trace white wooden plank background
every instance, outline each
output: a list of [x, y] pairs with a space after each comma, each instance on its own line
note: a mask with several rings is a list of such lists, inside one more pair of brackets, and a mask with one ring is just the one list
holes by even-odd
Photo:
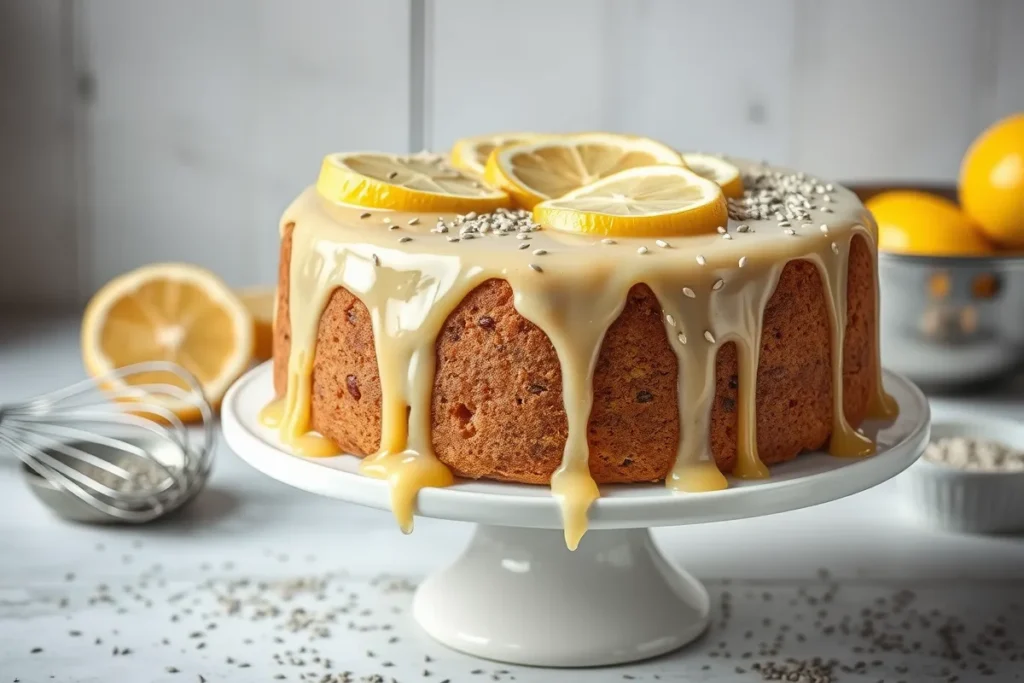
[[1024, 107], [1024, 3], [1019, 0], [779, 0], [769, 3], [756, 0], [560, 0], [382, 0], [371, 3], [354, 0], [180, 0], [5, 0], [0, 6], [0, 138], [5, 142], [0, 169], [5, 201], [0, 202], [0, 304], [79, 304], [107, 279], [142, 262], [183, 259], [213, 268], [234, 285], [268, 282], [274, 274], [277, 217], [290, 198], [314, 179], [321, 155], [334, 149], [447, 147], [461, 135], [504, 129], [612, 129], [648, 134], [683, 148], [725, 151], [787, 163], [838, 179], [953, 180], [965, 146], [988, 122]]
[[216, 270], [230, 283], [238, 285], [272, 280], [277, 246], [277, 220], [289, 200], [314, 178], [325, 151], [358, 147], [403, 150], [408, 147], [408, 3], [302, 2], [304, 12], [277, 0], [232, 0], [214, 3], [198, 0], [170, 3], [106, 0], [82, 3], [83, 67], [95, 82], [95, 96], [88, 109], [86, 132], [91, 186], [86, 207], [90, 231], [85, 257], [86, 289], [91, 291], [124, 269], [159, 260], [187, 260]]
[[648, 0], [630, 3], [609, 3], [606, 18], [610, 40], [619, 48], [606, 62], [602, 84], [607, 117], [614, 129], [646, 134], [682, 149], [719, 151], [756, 158], [788, 160], [792, 131], [789, 125], [794, 35], [794, 0], [778, 0], [768, 3], [745, 0], [727, 0], [716, 2], [665, 2]]
[[74, 181], [70, 114], [71, 58], [66, 44], [69, 37], [69, 3], [52, 0], [36, 2], [0, 2], [0, 195], [0, 307], [27, 307], [37, 304], [56, 304], [77, 299], [77, 237], [73, 220]]
[[947, 180], [955, 177], [963, 152], [978, 131], [975, 114], [979, 101], [978, 79], [984, 76], [980, 41], [988, 37], [983, 29], [992, 3], [957, 0], [906, 0], [896, 3], [879, 0], [825, 3], [801, 0], [798, 23], [794, 119], [794, 164], [814, 173], [845, 179], [900, 179]]
[[608, 44], [608, 3], [589, 0], [565, 0], [556, 3], [543, 0], [522, 0], [513, 4], [499, 0], [443, 0], [431, 3], [434, 13], [428, 45], [433, 61], [431, 110], [426, 118], [432, 125], [425, 138], [434, 149], [447, 149], [457, 137], [499, 130], [593, 130], [614, 127], [606, 101], [607, 64], [602, 55], [615, 48]]
[[[434, 69], [431, 140], [441, 149], [465, 134], [505, 129], [591, 130], [604, 129], [647, 134], [683, 148], [717, 150], [779, 159], [788, 153], [790, 80], [792, 58], [793, 0], [761, 4], [743, 0], [720, 2], [672, 2], [641, 0], [627, 3], [578, 0], [556, 3], [532, 0], [512, 4], [494, 0], [446, 0], [436, 3], [432, 34]], [[508, 49], [467, 51], [468, 43], [500, 45]], [[768, 78], [754, 73], [753, 63], [771, 73]], [[774, 37], [771, 45], [761, 44], [764, 34]], [[723, 49], [726, 37], [732, 49]]]
[[1024, 2], [1017, 0], [1003, 0], [999, 5], [996, 12], [995, 55], [994, 111], [990, 112], [990, 120], [1015, 112], [1024, 111]]

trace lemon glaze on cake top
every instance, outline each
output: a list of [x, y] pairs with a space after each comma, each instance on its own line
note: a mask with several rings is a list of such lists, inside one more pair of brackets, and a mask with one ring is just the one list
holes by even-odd
[[[420, 487], [450, 484], [452, 473], [434, 454], [431, 433], [431, 393], [434, 388], [437, 336], [451, 312], [477, 287], [491, 279], [505, 280], [513, 291], [516, 311], [543, 331], [557, 352], [568, 431], [560, 466], [551, 479], [552, 490], [562, 506], [568, 546], [575, 547], [586, 528], [586, 510], [599, 493], [588, 466], [587, 430], [593, 397], [594, 368], [607, 330], [618, 319], [633, 285], [647, 284], [663, 310], [664, 331], [678, 362], [677, 400], [681, 436], [667, 485], [679, 491], [707, 491], [728, 486], [709, 451], [708, 428], [715, 391], [715, 360], [720, 347], [733, 342], [739, 359], [738, 458], [733, 474], [747, 479], [769, 474], [758, 456], [755, 414], [757, 368], [763, 311], [787, 262], [805, 259], [818, 269], [829, 310], [833, 412], [829, 451], [838, 455], [868, 455], [875, 447], [847, 423], [843, 409], [843, 343], [849, 254], [854, 238], [862, 238], [874, 254], [876, 235], [871, 217], [851, 193], [800, 174], [738, 161], [747, 185], [743, 197], [729, 202], [731, 219], [717, 233], [682, 237], [601, 237], [555, 231], [534, 223], [528, 213], [511, 210], [485, 216], [398, 212], [342, 205], [328, 200], [311, 187], [286, 210], [281, 227], [292, 235], [288, 298], [290, 338], [286, 391], [281, 408], [281, 438], [311, 453], [336, 453], [331, 443], [309, 433], [313, 364], [320, 318], [333, 291], [340, 286], [359, 299], [370, 313], [381, 391], [381, 440], [379, 452], [364, 459], [363, 472], [390, 480], [394, 512], [405, 530], [411, 528], [413, 502]], [[876, 375], [869, 408], [873, 416], [892, 416], [896, 410]], [[878, 375], [877, 340], [872, 341]]]

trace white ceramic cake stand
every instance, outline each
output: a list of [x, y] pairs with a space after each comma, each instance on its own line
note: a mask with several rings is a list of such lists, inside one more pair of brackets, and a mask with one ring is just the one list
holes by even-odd
[[[653, 543], [648, 527], [703, 523], [766, 515], [805, 507], [841, 498], [879, 484], [905, 469], [922, 453], [929, 437], [929, 408], [925, 397], [909, 380], [886, 371], [884, 384], [900, 405], [901, 414], [893, 424], [865, 424], [864, 431], [878, 442], [878, 454], [867, 459], [843, 459], [812, 453], [772, 469], [772, 479], [754, 482], [734, 481], [728, 490], [697, 494], [674, 494], [661, 485], [606, 486], [590, 511], [590, 529], [575, 552], [565, 549], [558, 506], [546, 487], [490, 482], [461, 482], [449, 488], [422, 490], [418, 497], [418, 515], [478, 523], [473, 540], [453, 565], [426, 578], [414, 598], [414, 617], [431, 636], [454, 649], [489, 659], [528, 665], [571, 667], [617, 664], [662, 655], [699, 637], [709, 622], [709, 596], [697, 579], [669, 563]], [[223, 428], [229, 446], [249, 464], [276, 479], [311, 492], [389, 511], [388, 483], [359, 475], [357, 458], [345, 455], [323, 460], [293, 456], [271, 431], [258, 423], [257, 413], [272, 397], [271, 369], [268, 363], [247, 373], [229, 390], [222, 407]]]

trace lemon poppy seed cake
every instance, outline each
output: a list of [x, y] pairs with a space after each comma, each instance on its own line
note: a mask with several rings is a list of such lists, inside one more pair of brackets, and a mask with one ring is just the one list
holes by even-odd
[[261, 415], [299, 455], [328, 456], [343, 452], [363, 457], [362, 472], [389, 480], [395, 514], [408, 531], [418, 489], [451, 484], [456, 476], [551, 486], [561, 506], [568, 546], [576, 547], [600, 484], [663, 482], [683, 495], [726, 488], [729, 478], [765, 478], [769, 466], [825, 446], [834, 455], [861, 456], [873, 454], [874, 444], [855, 429], [868, 417], [891, 417], [897, 408], [880, 385], [875, 226], [852, 192], [801, 173], [709, 155], [682, 155], [650, 139], [604, 134], [553, 136], [511, 134], [463, 140], [450, 157], [426, 155], [343, 154], [326, 157], [317, 185], [300, 194], [281, 219], [281, 252], [273, 350], [276, 399]]

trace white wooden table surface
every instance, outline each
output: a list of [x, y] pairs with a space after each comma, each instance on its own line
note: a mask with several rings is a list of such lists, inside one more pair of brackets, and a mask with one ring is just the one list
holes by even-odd
[[[646, 663], [579, 673], [533, 669], [482, 662], [447, 650], [420, 633], [409, 615], [412, 584], [454, 557], [468, 538], [470, 525], [418, 518], [413, 535], [400, 535], [389, 515], [293, 490], [248, 468], [222, 445], [208, 490], [179, 517], [144, 528], [96, 528], [62, 523], [37, 503], [20, 480], [17, 462], [0, 454], [0, 681], [131, 682], [321, 680], [326, 672], [352, 671], [352, 680], [425, 681], [756, 681], [755, 662], [834, 657], [849, 668], [863, 660], [864, 675], [833, 670], [834, 681], [1024, 680], [1024, 627], [1024, 539], [956, 536], [918, 528], [902, 515], [898, 493], [891, 481], [863, 494], [814, 508], [760, 519], [659, 530], [655, 535], [669, 555], [706, 581], [715, 603], [715, 624], [704, 639], [683, 651]], [[0, 316], [0, 405], [81, 379], [77, 319], [25, 319]], [[935, 406], [1020, 416], [1024, 392], [1019, 386], [985, 398], [933, 401]], [[961, 651], [961, 660], [950, 658], [949, 646]]]

